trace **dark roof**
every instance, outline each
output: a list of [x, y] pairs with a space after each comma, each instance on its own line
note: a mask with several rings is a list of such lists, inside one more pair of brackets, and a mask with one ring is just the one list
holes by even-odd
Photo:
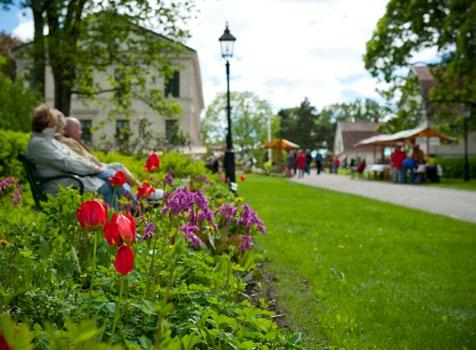
[[338, 122], [338, 125], [340, 125], [340, 129], [344, 132], [353, 131], [357, 132], [357, 131], [361, 132], [366, 131], [373, 131], [379, 126], [379, 122], [369, 122], [365, 121], [363, 122]]
[[344, 151], [352, 150], [354, 145], [355, 144], [360, 141], [370, 137], [374, 136], [379, 134], [375, 131], [343, 131], [342, 134], [343, 143], [343, 147]]
[[429, 90], [437, 85], [437, 81], [433, 75], [431, 71], [431, 67], [427, 66], [418, 66], [416, 67], [412, 67], [412, 72], [418, 79], [420, 86], [420, 92], [424, 100], [428, 102], [429, 96]]
[[341, 131], [343, 144], [343, 148], [344, 152], [348, 150], [352, 150], [354, 144], [360, 141], [369, 137], [374, 136], [378, 134], [377, 129], [380, 123], [376, 122], [364, 121], [358, 122], [338, 122], [338, 127]]

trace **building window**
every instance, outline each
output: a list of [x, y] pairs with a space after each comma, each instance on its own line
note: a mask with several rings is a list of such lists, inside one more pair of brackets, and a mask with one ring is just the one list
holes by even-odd
[[174, 144], [177, 138], [179, 131], [179, 127], [178, 120], [174, 119], [169, 119], [165, 121], [165, 133], [166, 139], [169, 144]]
[[115, 136], [117, 145], [121, 145], [128, 142], [129, 141], [130, 131], [129, 124], [129, 120], [123, 119], [120, 119], [116, 120], [116, 132]]
[[166, 97], [170, 95], [173, 97], [179, 97], [180, 95], [180, 75], [178, 71], [174, 71], [173, 75], [167, 82], [165, 86], [165, 92], [164, 92]]
[[86, 120], [81, 120], [82, 130], [82, 138], [83, 142], [87, 145], [91, 145], [92, 143], [92, 120], [88, 119], [84, 119]]

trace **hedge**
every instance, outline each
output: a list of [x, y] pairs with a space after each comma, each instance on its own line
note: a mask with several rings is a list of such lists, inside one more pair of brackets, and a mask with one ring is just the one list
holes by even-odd
[[[434, 164], [439, 164], [443, 169], [443, 178], [463, 178], [464, 158], [462, 157], [452, 157], [450, 158], [436, 158], [431, 162]], [[469, 157], [469, 162], [470, 178], [476, 178], [476, 157]]]

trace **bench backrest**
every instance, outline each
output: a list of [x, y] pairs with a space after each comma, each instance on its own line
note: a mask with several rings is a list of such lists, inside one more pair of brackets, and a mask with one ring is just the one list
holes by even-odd
[[33, 162], [24, 155], [20, 153], [17, 158], [22, 164], [24, 168], [26, 177], [31, 189], [33, 198], [37, 209], [41, 209], [41, 205], [40, 203], [42, 200], [45, 201], [47, 197], [38, 178], [36, 174], [36, 167]]

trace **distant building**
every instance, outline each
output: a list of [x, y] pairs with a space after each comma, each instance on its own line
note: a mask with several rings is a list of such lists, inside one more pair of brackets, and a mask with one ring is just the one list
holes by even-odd
[[[417, 77], [420, 87], [420, 94], [423, 104], [423, 109], [424, 123], [427, 125], [435, 126], [431, 121], [431, 116], [438, 111], [438, 103], [432, 103], [429, 94], [430, 89], [437, 86], [438, 82], [432, 73], [430, 66], [413, 66], [409, 72]], [[442, 144], [435, 139], [427, 143], [425, 139], [417, 139], [417, 142], [423, 150], [433, 156], [440, 156], [444, 157], [449, 156], [464, 156], [464, 141], [461, 134], [457, 144]], [[468, 135], [468, 154], [472, 156], [476, 156], [476, 132], [470, 132]], [[427, 148], [429, 145], [429, 151]]]
[[334, 142], [334, 156], [342, 160], [343, 158], [347, 157], [349, 161], [352, 159], [366, 159], [367, 164], [371, 163], [375, 163], [382, 158], [381, 152], [382, 151], [380, 146], [375, 147], [371, 146], [354, 149], [353, 145], [362, 140], [380, 134], [376, 131], [380, 123], [374, 122], [338, 122], [337, 125]]
[[[177, 68], [170, 82], [166, 85], [163, 80], [159, 79], [150, 87], [163, 89], [165, 94], [173, 97], [182, 106], [183, 114], [176, 116], [160, 115], [139, 98], [132, 101], [131, 113], [134, 117], [130, 120], [126, 120], [122, 115], [115, 116], [112, 123], [108, 119], [111, 109], [106, 101], [110, 100], [112, 92], [97, 95], [95, 100], [73, 93], [71, 104], [71, 115], [76, 117], [82, 121], [83, 129], [83, 136], [86, 142], [95, 146], [101, 146], [104, 139], [113, 145], [115, 136], [120, 129], [129, 129], [132, 134], [137, 134], [139, 126], [139, 120], [143, 118], [150, 122], [153, 133], [162, 135], [168, 140], [172, 139], [179, 133], [186, 135], [190, 142], [186, 150], [193, 153], [192, 149], [201, 148], [200, 131], [200, 114], [204, 106], [200, 66], [197, 51], [184, 45], [184, 50], [179, 57], [172, 58], [173, 65]], [[51, 66], [46, 66], [45, 88], [46, 102], [49, 106], [54, 106], [54, 84]], [[27, 74], [32, 63], [31, 59], [23, 57], [17, 59], [17, 74]], [[104, 74], [99, 72], [93, 76], [102, 83], [107, 84]], [[157, 40], [171, 40], [157, 34]], [[19, 53], [28, 44], [16, 49]], [[92, 132], [93, 128], [98, 128], [97, 132]]]

